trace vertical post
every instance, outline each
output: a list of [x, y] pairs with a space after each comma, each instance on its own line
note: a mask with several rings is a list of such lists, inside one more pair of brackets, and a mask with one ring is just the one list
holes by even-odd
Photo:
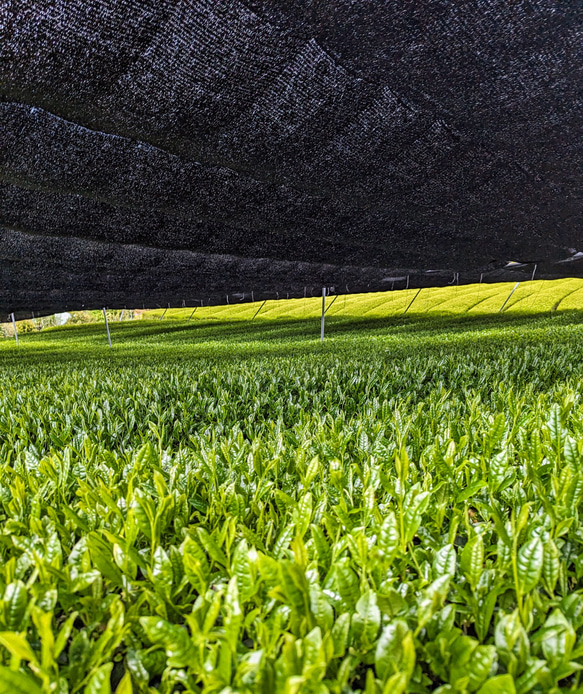
[[120, 316], [119, 321], [120, 323], [123, 319], [123, 317], [125, 312], [125, 308], [123, 309], [122, 310]]
[[535, 264], [531, 278], [531, 281], [534, 281], [535, 276], [537, 269], [537, 264]]
[[104, 317], [107, 333], [109, 345], [110, 348], [112, 348], [110, 333], [107, 316], [105, 307], [102, 308]]
[[19, 346], [19, 342], [17, 330], [14, 313], [11, 314], [11, 315], [14, 332], [14, 334], [16, 341], [17, 346]]
[[325, 309], [326, 291], [326, 287], [322, 287], [322, 304], [321, 327], [321, 341], [322, 343], [324, 339], [325, 321]]

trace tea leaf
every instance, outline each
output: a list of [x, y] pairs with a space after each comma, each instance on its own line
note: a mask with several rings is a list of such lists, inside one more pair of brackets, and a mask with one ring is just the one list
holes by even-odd
[[538, 583], [540, 579], [543, 567], [544, 552], [543, 545], [540, 538], [533, 538], [522, 546], [518, 552], [517, 561], [517, 587], [522, 593], [526, 593], [534, 589]]
[[41, 688], [32, 677], [23, 673], [0, 666], [0, 694], [42, 694]]

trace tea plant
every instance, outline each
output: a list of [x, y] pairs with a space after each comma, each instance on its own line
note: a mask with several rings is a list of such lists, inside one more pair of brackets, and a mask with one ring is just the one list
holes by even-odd
[[38, 351], [12, 351], [1, 370], [0, 412], [0, 692], [35, 694], [161, 692], [388, 694], [394, 692], [482, 693], [578, 691], [583, 663], [583, 537], [579, 516], [583, 501], [582, 331], [576, 318], [515, 328], [512, 324], [419, 326], [340, 333], [324, 348], [293, 335], [255, 359], [270, 336], [231, 332], [212, 357], [206, 342], [190, 346], [182, 333], [169, 348], [135, 343], [106, 362], [104, 352], [81, 342], [58, 362]]

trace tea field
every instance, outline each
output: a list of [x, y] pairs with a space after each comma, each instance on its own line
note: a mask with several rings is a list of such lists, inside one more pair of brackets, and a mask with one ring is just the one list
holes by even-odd
[[325, 343], [320, 343], [317, 315], [285, 320], [176, 316], [111, 324], [114, 349], [108, 349], [103, 323], [57, 328], [0, 343], [0, 694], [221, 693], [343, 694], [583, 692], [583, 434], [583, 311], [552, 309], [556, 301], [543, 308], [477, 316], [464, 309], [450, 315], [330, 315]]
[[[361, 294], [330, 296], [326, 299], [327, 317], [349, 317], [383, 318], [407, 314], [413, 316], [460, 315], [483, 316], [503, 312], [515, 315], [562, 310], [583, 309], [583, 279], [569, 278], [551, 281], [539, 280], [517, 283], [513, 282], [437, 287], [416, 288]], [[181, 309], [158, 309], [144, 312], [147, 317], [169, 319], [190, 319], [249, 320], [256, 316], [265, 319], [294, 319], [317, 318], [321, 311], [321, 296], [316, 288], [309, 288], [317, 294], [306, 298], [248, 303], [232, 303], [221, 306], [202, 305]]]

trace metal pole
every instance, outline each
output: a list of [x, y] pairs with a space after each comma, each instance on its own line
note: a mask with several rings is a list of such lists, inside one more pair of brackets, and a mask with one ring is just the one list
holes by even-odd
[[534, 281], [535, 276], [537, 269], [537, 264], [535, 264], [532, 275], [531, 280], [532, 281]]
[[162, 314], [159, 319], [160, 320], [162, 320], [164, 316], [168, 309], [169, 307], [170, 309], [170, 304], [168, 304], [168, 307], [164, 309], [163, 313]]
[[123, 309], [122, 310], [120, 316], [119, 321], [120, 323], [123, 319], [123, 317], [125, 312], [125, 308]]
[[326, 287], [322, 287], [322, 304], [321, 327], [321, 341], [322, 343], [324, 339], [325, 321], [325, 307], [326, 291]]
[[17, 330], [14, 313], [11, 314], [14, 333], [15, 337], [17, 346], [19, 346], [19, 342]]
[[188, 321], [190, 321], [198, 307], [199, 306], [195, 306], [193, 310], [188, 319]]
[[420, 288], [415, 295], [405, 310], [403, 314], [404, 316], [408, 311], [409, 309], [412, 305], [415, 300], [418, 296], [422, 289], [423, 288]]
[[110, 333], [107, 316], [105, 307], [102, 308], [104, 317], [107, 333], [109, 345], [110, 348], [112, 348]]
[[264, 301], [256, 312], [253, 316], [251, 320], [253, 320], [259, 313], [262, 309], [266, 303], [267, 300], [264, 300]]
[[521, 282], [517, 282], [516, 284], [503, 304], [500, 309], [499, 312], [502, 312], [508, 302], [515, 291], [518, 287], [520, 283]]
[[110, 348], [111, 346], [111, 336], [109, 333], [109, 324], [107, 321], [107, 312], [105, 309], [105, 305], [103, 308], [103, 316], [105, 319], [105, 327], [107, 331], [107, 340], [109, 343]]

